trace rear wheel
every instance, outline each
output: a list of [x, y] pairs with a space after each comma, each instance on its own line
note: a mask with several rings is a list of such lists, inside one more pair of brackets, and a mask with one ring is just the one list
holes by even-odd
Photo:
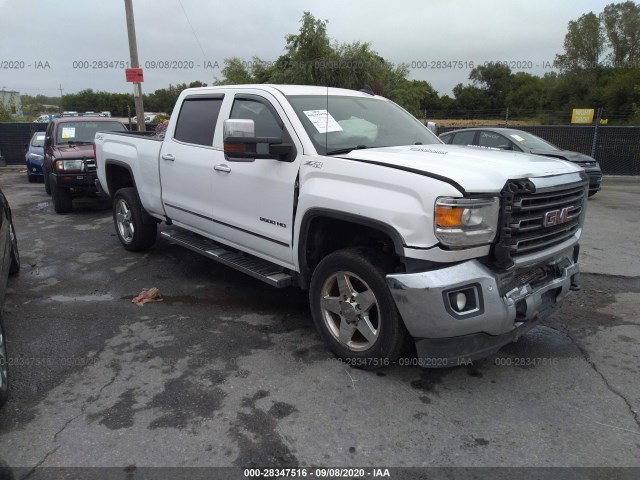
[[409, 336], [385, 281], [385, 277], [387, 260], [373, 250], [359, 248], [341, 250], [330, 254], [321, 261], [314, 271], [310, 287], [310, 302], [314, 322], [320, 334], [331, 350], [338, 356], [352, 365], [367, 368], [377, 368], [388, 366], [399, 357], [408, 342]]
[[145, 224], [143, 221], [143, 210], [135, 188], [129, 187], [118, 190], [114, 196], [113, 211], [113, 216], [115, 228], [120, 241], [125, 249], [132, 251], [140, 251], [148, 249], [155, 243], [157, 235], [157, 224]]
[[57, 185], [51, 185], [52, 194], [52, 198], [54, 206], [54, 210], [59, 214], [69, 213], [72, 209], [72, 195], [70, 189], [68, 188], [61, 187]]

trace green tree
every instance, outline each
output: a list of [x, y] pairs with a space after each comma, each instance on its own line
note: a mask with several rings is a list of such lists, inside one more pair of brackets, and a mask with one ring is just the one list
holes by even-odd
[[327, 33], [327, 22], [315, 19], [311, 13], [305, 12], [302, 17], [300, 31], [296, 34], [286, 35], [285, 53], [272, 65], [255, 57], [248, 63], [236, 58], [229, 58], [224, 60], [223, 77], [215, 82], [219, 84], [271, 83], [316, 85], [354, 89], [360, 89], [367, 84], [376, 93], [394, 100], [414, 112], [419, 113], [421, 109], [422, 96], [438, 97], [429, 84], [417, 86], [407, 79], [408, 68], [405, 64], [396, 65], [386, 60], [371, 48], [371, 44], [364, 42], [343, 43], [332, 42]]
[[0, 122], [10, 122], [14, 121], [14, 120], [9, 110], [1, 103], [0, 104]]
[[602, 20], [611, 51], [609, 58], [610, 64], [614, 67], [626, 67], [634, 65], [634, 63], [640, 60], [640, 7], [632, 1], [626, 1], [622, 3], [614, 3], [607, 5], [601, 15]]
[[511, 115], [517, 115], [525, 117], [535, 115], [542, 109], [545, 96], [545, 86], [543, 80], [539, 77], [523, 72], [518, 72], [511, 76], [510, 87], [505, 98], [505, 102], [509, 109]]
[[474, 87], [478, 88], [484, 94], [487, 104], [487, 108], [495, 110], [506, 107], [506, 96], [511, 87], [512, 73], [509, 67], [503, 64], [491, 62], [486, 65], [476, 67], [470, 73], [469, 78], [472, 82]]
[[595, 68], [600, 65], [600, 58], [603, 53], [605, 46], [605, 38], [600, 18], [592, 12], [583, 15], [577, 20], [569, 22], [564, 41], [564, 53], [557, 55], [554, 63], [561, 71], [565, 72], [574, 71], [578, 69], [590, 69]]

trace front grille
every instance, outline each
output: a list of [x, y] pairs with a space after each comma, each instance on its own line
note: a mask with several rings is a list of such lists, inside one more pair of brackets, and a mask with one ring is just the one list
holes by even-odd
[[571, 185], [558, 189], [544, 189], [537, 191], [534, 185], [528, 181], [509, 182], [502, 193], [501, 228], [499, 240], [494, 249], [494, 256], [498, 265], [506, 269], [513, 264], [513, 260], [519, 256], [527, 255], [546, 250], [571, 238], [580, 228], [585, 202], [585, 183]]

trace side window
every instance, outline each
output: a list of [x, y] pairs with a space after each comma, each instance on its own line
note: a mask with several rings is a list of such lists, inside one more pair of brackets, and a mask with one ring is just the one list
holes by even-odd
[[453, 134], [444, 134], [446, 135], [441, 135], [439, 138], [446, 144], [450, 144], [453, 136]]
[[282, 134], [282, 130], [280, 127], [280, 123], [274, 116], [269, 108], [264, 104], [258, 101], [247, 99], [235, 99], [230, 116], [231, 119], [249, 119], [254, 120], [256, 137], [280, 137]]
[[511, 150], [511, 142], [501, 135], [496, 133], [485, 131], [480, 132], [479, 143], [480, 146]]
[[[283, 134], [283, 130], [280, 126], [281, 122], [279, 122], [268, 107], [261, 102], [255, 100], [239, 98], [234, 101], [230, 116], [231, 119], [249, 119], [254, 121], [256, 137], [281, 137]], [[265, 154], [269, 152], [269, 146], [266, 144], [256, 144], [256, 153], [261, 154]]]
[[174, 138], [179, 141], [192, 144], [207, 146], [212, 146], [216, 125], [223, 99], [222, 97], [188, 97], [183, 101], [178, 118], [174, 134]]
[[473, 145], [474, 138], [476, 131], [464, 131], [456, 133], [451, 144], [458, 145]]

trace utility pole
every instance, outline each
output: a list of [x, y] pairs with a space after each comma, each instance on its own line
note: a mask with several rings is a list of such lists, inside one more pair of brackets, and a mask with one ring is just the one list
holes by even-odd
[[63, 89], [60, 82], [59, 86], [60, 94], [60, 103], [59, 108], [61, 114], [63, 112], [62, 99], [63, 93]]
[[[139, 64], [135, 28], [132, 0], [124, 0], [126, 16], [128, 37], [131, 63], [131, 68], [139, 68]], [[143, 100], [140, 82], [134, 82], [134, 102], [138, 127], [138, 131], [145, 131], [144, 114]]]

